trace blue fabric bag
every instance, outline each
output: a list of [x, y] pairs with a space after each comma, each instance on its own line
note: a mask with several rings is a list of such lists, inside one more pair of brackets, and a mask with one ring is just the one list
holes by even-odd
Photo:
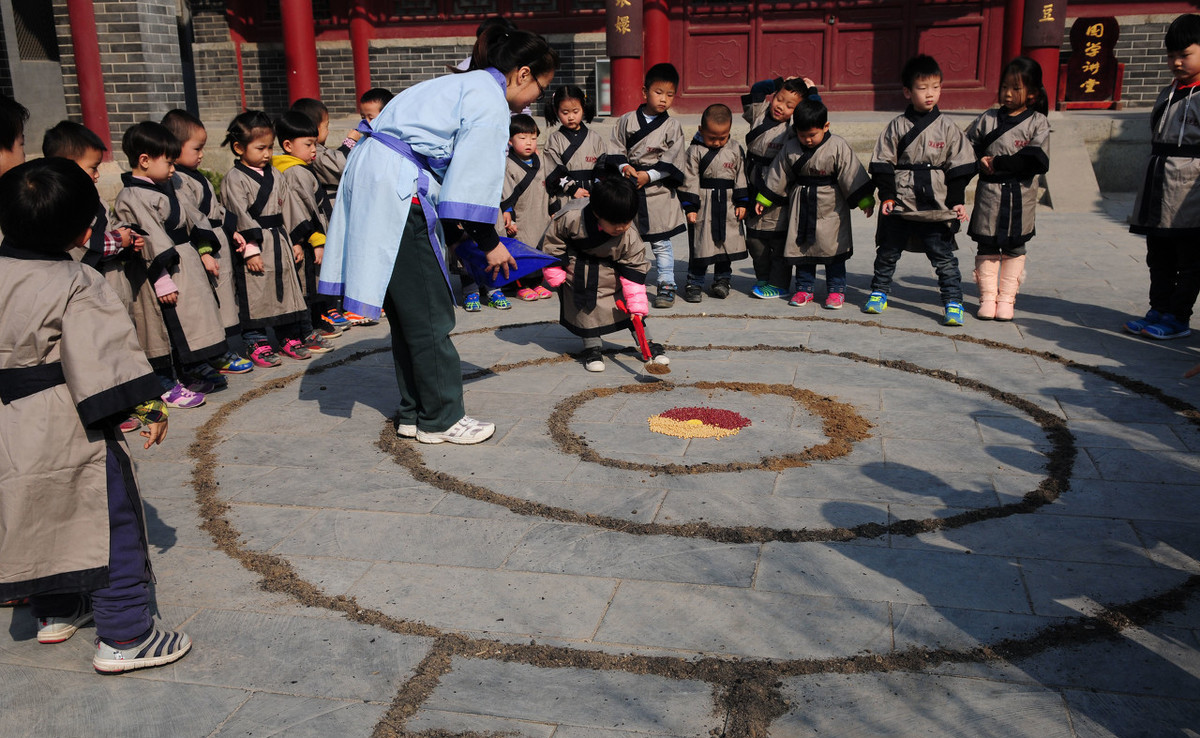
[[548, 255], [514, 238], [500, 237], [500, 242], [506, 247], [517, 263], [516, 269], [510, 269], [508, 279], [500, 272], [494, 280], [487, 271], [487, 256], [473, 240], [465, 239], [455, 246], [455, 252], [467, 272], [483, 290], [491, 290], [510, 283], [522, 277], [559, 262], [558, 258]]

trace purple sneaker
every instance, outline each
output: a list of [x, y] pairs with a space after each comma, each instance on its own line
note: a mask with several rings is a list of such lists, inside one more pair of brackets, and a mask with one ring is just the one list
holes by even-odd
[[177, 383], [171, 390], [162, 395], [162, 399], [169, 407], [180, 408], [194, 408], [205, 404], [205, 395], [200, 393], [196, 393]]

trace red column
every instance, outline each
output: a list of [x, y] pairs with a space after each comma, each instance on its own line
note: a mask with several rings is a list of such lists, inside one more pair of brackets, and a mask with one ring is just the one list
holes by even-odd
[[349, 28], [352, 52], [356, 97], [357, 101], [367, 90], [371, 89], [371, 76], [369, 50], [369, 42], [373, 34], [373, 29], [367, 7], [367, 0], [355, 0], [351, 9], [350, 24]]
[[644, 62], [647, 69], [656, 64], [670, 62], [669, 22], [667, 0], [645, 0], [644, 9]]
[[1002, 63], [1006, 63], [1021, 54], [1025, 0], [1005, 0], [1002, 53], [1003, 59]]
[[320, 90], [314, 28], [314, 21], [311, 0], [280, 0], [286, 67], [288, 78], [289, 102], [305, 97], [320, 99]]
[[644, 34], [643, 23], [645, 15], [641, 0], [606, 0], [606, 51], [611, 61], [612, 115], [619, 116], [636, 108], [642, 102], [642, 67], [644, 48], [643, 40]]
[[1040, 64], [1043, 74], [1043, 84], [1052, 108], [1056, 99], [1060, 53], [1059, 48], [1063, 39], [1067, 6], [1067, 0], [1042, 0], [1038, 3], [1029, 3], [1025, 6], [1022, 41], [1025, 54]]
[[104, 156], [105, 161], [112, 161], [112, 136], [109, 124], [95, 17], [92, 0], [67, 0], [77, 78], [80, 92], [83, 124], [110, 145]]
[[612, 81], [612, 116], [616, 117], [637, 108], [642, 102], [643, 71], [641, 58], [635, 57], [617, 57], [611, 59]]

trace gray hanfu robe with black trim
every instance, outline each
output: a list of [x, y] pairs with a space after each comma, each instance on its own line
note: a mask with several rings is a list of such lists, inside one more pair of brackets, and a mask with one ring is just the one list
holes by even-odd
[[853, 252], [850, 209], [872, 193], [874, 186], [867, 172], [847, 141], [838, 135], [827, 132], [821, 142], [813, 148], [804, 147], [795, 136], [789, 139], [767, 172], [763, 196], [775, 202], [788, 201], [788, 216], [784, 258], [791, 263], [825, 263], [850, 257]]
[[264, 269], [263, 273], [254, 273], [245, 268], [245, 257], [240, 255], [235, 260], [237, 270], [235, 274], [242, 329], [294, 323], [300, 320], [305, 308], [289, 238], [283, 227], [283, 187], [281, 175], [269, 165], [261, 174], [238, 161], [223, 180], [220, 194], [221, 202], [236, 218], [236, 228], [246, 241], [260, 246]]
[[535, 152], [528, 165], [510, 150], [505, 162], [505, 177], [500, 206], [500, 215], [497, 222], [497, 233], [502, 236], [508, 235], [504, 225], [504, 212], [509, 211], [518, 229], [514, 237], [526, 244], [537, 243], [544, 232], [549, 220], [544, 163]]
[[284, 196], [282, 208], [283, 226], [292, 244], [300, 244], [304, 250], [304, 260], [296, 266], [302, 294], [310, 298], [316, 297], [320, 266], [315, 261], [314, 248], [309, 239], [315, 233], [326, 234], [333, 208], [328, 196], [312, 170], [293, 156], [278, 157], [274, 160], [284, 159], [284, 168], [276, 167], [284, 185]]
[[603, 168], [608, 148], [603, 138], [585, 124], [581, 124], [579, 130], [573, 131], [561, 127], [551, 133], [542, 149], [546, 186], [549, 199], [549, 213], [553, 214], [568, 204], [580, 189], [588, 191], [599, 170]]
[[601, 231], [587, 200], [582, 199], [571, 204], [553, 216], [539, 246], [540, 250], [561, 260], [559, 264], [567, 273], [567, 278], [560, 289], [560, 324], [576, 335], [584, 337], [598, 336], [630, 328], [632, 324], [628, 314], [617, 307], [616, 300], [624, 297], [620, 277], [643, 286], [649, 269], [645, 247], [635, 229], [629, 227], [621, 236], [613, 237]]
[[684, 180], [682, 169], [687, 142], [680, 123], [665, 112], [648, 121], [640, 108], [620, 117], [614, 126], [606, 164], [618, 172], [628, 163], [637, 171], [657, 171], [663, 175], [661, 179], [650, 183], [639, 190], [641, 204], [634, 222], [643, 241], [654, 242], [665, 240], [684, 231], [686, 226], [675, 190]]
[[678, 194], [684, 213], [697, 213], [697, 223], [688, 226], [691, 250], [689, 263], [698, 267], [720, 262], [730, 262], [747, 258], [746, 242], [734, 209], [749, 207], [749, 195], [744, 168], [744, 152], [740, 144], [732, 140], [717, 149], [705, 146], [702, 136], [697, 134], [688, 147], [685, 156], [685, 183]]
[[1161, 92], [1151, 112], [1151, 153], [1130, 219], [1132, 233], [1147, 235], [1196, 238], [1200, 235], [1200, 84], [1182, 88], [1172, 84]]
[[122, 469], [129, 495], [137, 497], [137, 486], [128, 452], [117, 425], [137, 405], [163, 392], [143, 353], [125, 307], [100, 273], [71, 259], [65, 252], [51, 255], [22, 250], [7, 243], [0, 247], [0, 459], [0, 591], [0, 601], [35, 595], [92, 591], [108, 585], [109, 537], [106, 463], [110, 450]]
[[875, 180], [881, 201], [893, 200], [895, 205], [892, 215], [908, 220], [930, 222], [955, 221], [957, 216], [951, 208], [963, 202], [966, 185], [978, 168], [972, 147], [961, 130], [936, 108], [924, 114], [917, 113], [910, 104], [907, 111], [892, 120], [881, 134], [874, 149], [868, 171]]
[[[144, 237], [145, 245], [140, 253], [141, 259], [131, 259], [126, 271], [134, 294], [133, 316], [143, 348], [153, 365], [165, 365], [173, 348], [182, 364], [194, 363], [221, 355], [227, 350], [226, 337], [212, 289], [199, 255], [190, 241], [190, 225], [170, 183], [154, 184], [125, 173], [121, 176], [125, 187], [119, 192], [114, 204], [114, 217], [129, 224]], [[178, 288], [178, 302], [173, 307], [160, 305], [154, 283], [166, 272]]]
[[190, 237], [192, 244], [197, 247], [202, 243], [208, 243], [212, 248], [211, 254], [218, 264], [218, 275], [215, 280], [210, 276], [208, 281], [212, 284], [221, 322], [228, 336], [240, 333], [239, 314], [236, 296], [233, 234], [236, 225], [234, 217], [221, 205], [210, 182], [201, 172], [176, 165], [176, 173], [172, 179], [176, 194], [191, 226]]
[[984, 112], [968, 128], [966, 133], [977, 158], [992, 156], [994, 173], [989, 175], [979, 171], [968, 234], [977, 243], [1005, 247], [1015, 247], [1025, 243], [1035, 234], [1035, 218], [1037, 203], [1037, 176], [1048, 171], [1049, 120], [1039, 112], [1028, 109], [1013, 117], [998, 107]]
[[[766, 174], [776, 156], [788, 140], [796, 138], [788, 120], [776, 121], [770, 117], [770, 102], [761, 101], [745, 104], [743, 118], [751, 125], [746, 137], [746, 177], [750, 192], [750, 203], [754, 202], [758, 193], [764, 189]], [[751, 207], [744, 220], [747, 235], [758, 238], [769, 238], [781, 235], [787, 229], [786, 206], [782, 203], [777, 203], [776, 207], [765, 210], [762, 215], [756, 215]]]
[[92, 232], [88, 242], [84, 246], [71, 249], [68, 253], [77, 260], [94, 268], [103, 275], [132, 316], [133, 293], [126, 271], [127, 261], [136, 254], [130, 247], [110, 256], [106, 256], [104, 252], [105, 237], [107, 233], [129, 224], [111, 223], [107, 208], [101, 203], [92, 225]]
[[329, 148], [319, 142], [316, 146], [317, 152], [316, 157], [311, 165], [313, 173], [322, 186], [331, 201], [336, 198], [337, 191], [351, 148], [344, 143], [336, 148]]

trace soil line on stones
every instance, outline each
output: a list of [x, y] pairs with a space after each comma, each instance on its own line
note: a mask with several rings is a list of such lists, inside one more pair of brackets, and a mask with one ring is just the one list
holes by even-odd
[[[287, 594], [303, 605], [329, 609], [354, 622], [378, 626], [394, 633], [435, 639], [432, 648], [400, 690], [374, 735], [378, 737], [471, 735], [441, 731], [409, 732], [404, 726], [450, 669], [453, 657], [507, 661], [547, 668], [602, 669], [708, 682], [716, 688], [714, 714], [724, 713], [724, 728], [713, 731], [723, 738], [757, 738], [768, 735], [770, 723], [789, 708], [782, 692], [782, 677], [833, 672], [843, 674], [918, 669], [946, 662], [977, 662], [1023, 658], [1053, 647], [1081, 645], [1114, 638], [1127, 628], [1142, 626], [1168, 612], [1182, 609], [1200, 590], [1200, 575], [1193, 575], [1179, 585], [1164, 592], [1129, 603], [1107, 607], [1095, 615], [1073, 618], [1038, 631], [1032, 636], [964, 650], [910, 648], [899, 652], [819, 659], [767, 660], [661, 657], [606, 653], [560, 646], [508, 643], [443, 631], [435, 626], [404, 620], [373, 609], [359, 607], [354, 597], [326, 595], [318, 586], [304, 580], [285, 558], [248, 549], [228, 517], [229, 504], [219, 498], [217, 447], [221, 429], [230, 416], [254, 400], [285, 387], [304, 375], [315, 375], [389, 349], [383, 347], [361, 351], [268, 381], [228, 402], [197, 430], [187, 453], [194, 461], [192, 484], [205, 529], [219, 549], [259, 576], [263, 590]], [[717, 315], [723, 318], [814, 320], [876, 326], [892, 330], [937, 336], [1035, 356], [1099, 376], [1142, 395], [1153, 397], [1200, 427], [1200, 412], [1188, 403], [1140, 381], [1043, 352], [982, 339], [854, 321], [800, 316], [784, 318]], [[571, 360], [568, 355], [508, 364], [507, 369]], [[907, 362], [889, 362], [848, 354], [833, 354], [899, 368]], [[1061, 419], [1051, 415], [1058, 422], [1055, 435], [1069, 444], [1071, 437]], [[472, 373], [476, 378], [506, 370], [498, 366]], [[759, 345], [735, 350], [789, 350], [775, 346]], [[494, 331], [543, 323], [527, 323], [468, 332]], [[399, 445], [393, 431], [380, 445]], [[937, 370], [920, 370], [933, 376]]]

